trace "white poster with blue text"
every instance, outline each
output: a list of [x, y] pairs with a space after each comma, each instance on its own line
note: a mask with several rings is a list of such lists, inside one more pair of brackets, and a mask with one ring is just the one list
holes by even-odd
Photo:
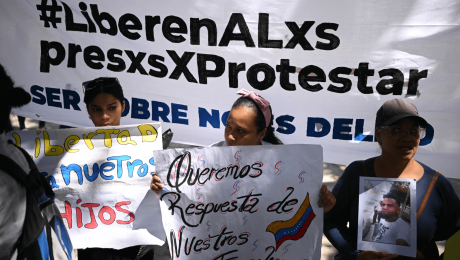
[[97, 247], [119, 249], [136, 245], [163, 245], [165, 238], [165, 234], [162, 228], [158, 196], [151, 192], [149, 188], [152, 174], [155, 170], [154, 150], [162, 150], [161, 126], [158, 122], [144, 125], [101, 127], [95, 127], [55, 130], [15, 131], [8, 133], [9, 138], [17, 145], [25, 149], [32, 157], [40, 172], [46, 177], [55, 193], [55, 201], [60, 211], [71, 238], [73, 246], [77, 248]]
[[216, 260], [233, 259], [308, 259], [315, 260], [320, 258], [323, 224], [323, 209], [318, 206], [319, 192], [321, 186], [323, 163], [321, 145], [275, 145], [271, 146], [238, 146], [167, 150], [154, 152], [157, 173], [163, 181], [166, 189], [160, 193], [160, 201], [163, 223], [172, 259], [212, 259]]
[[91, 0], [87, 1], [57, 0], [0, 1], [0, 61], [19, 85], [32, 94], [32, 102], [26, 107], [12, 111], [19, 115], [70, 126], [91, 126], [83, 99], [82, 82], [104, 76], [117, 77], [124, 90], [126, 106], [121, 123], [126, 124], [143, 124], [159, 121], [173, 130], [175, 142], [205, 146], [223, 139], [223, 131], [228, 113], [241, 88], [256, 92], [271, 102], [274, 117], [273, 128], [284, 143], [320, 144], [324, 149], [324, 162], [344, 164], [378, 155], [374, 129], [376, 111], [387, 100], [401, 98], [416, 104], [420, 114], [430, 123], [415, 158], [449, 177], [460, 178], [460, 137], [453, 129], [460, 129], [460, 102], [460, 33], [460, 0], [379, 1], [335, 0], [256, 0], [252, 1], [230, 0], [177, 0], [173, 1], [145, 0], [130, 1], [120, 0]]

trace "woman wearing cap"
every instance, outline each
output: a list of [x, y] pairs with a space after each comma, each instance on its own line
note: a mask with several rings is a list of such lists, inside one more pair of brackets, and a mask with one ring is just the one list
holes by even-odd
[[[125, 107], [124, 97], [122, 88], [117, 78], [111, 77], [101, 77], [83, 83], [84, 99], [90, 119], [96, 127], [105, 126], [116, 126], [120, 125], [120, 120]], [[119, 250], [107, 248], [96, 248], [78, 249], [78, 255], [79, 259], [88, 259], [127, 260], [134, 259], [139, 260], [154, 259], [154, 254], [153, 245], [145, 245], [141, 246], [135, 246], [124, 248]]]
[[[433, 176], [437, 176], [436, 171], [414, 159], [420, 140], [425, 134], [425, 129], [428, 125], [427, 121], [418, 115], [417, 108], [412, 104], [401, 99], [395, 99], [385, 102], [377, 112], [375, 134], [382, 151], [380, 156], [371, 158], [364, 161], [356, 161], [350, 164], [338, 181], [332, 192], [337, 199], [335, 207], [325, 215], [324, 226], [324, 233], [340, 254], [340, 259], [392, 259], [398, 257], [387, 253], [368, 251], [357, 251], [359, 180], [359, 176], [412, 179], [416, 180], [416, 205], [413, 209], [418, 209], [431, 181]], [[460, 202], [450, 182], [441, 175], [435, 181], [431, 194], [417, 225], [417, 259], [438, 259], [439, 255], [435, 241], [446, 239], [458, 230], [455, 226], [460, 217]]]
[[[273, 119], [270, 103], [266, 100], [255, 93], [242, 89], [236, 93], [242, 96], [236, 100], [232, 106], [231, 110], [227, 119], [224, 135], [225, 140], [211, 145], [212, 146], [228, 146], [251, 145], [275, 145], [284, 144], [274, 135], [274, 128], [272, 127]], [[317, 205], [324, 208], [324, 212], [328, 211], [335, 205], [335, 198], [324, 184], [320, 191], [320, 200]], [[158, 194], [162, 190], [164, 185], [159, 176], [154, 174], [152, 177], [151, 190]]]

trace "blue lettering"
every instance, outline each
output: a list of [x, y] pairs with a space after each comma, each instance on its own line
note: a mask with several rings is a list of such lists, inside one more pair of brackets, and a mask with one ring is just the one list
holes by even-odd
[[151, 102], [152, 106], [152, 120], [155, 121], [160, 121], [160, 117], [163, 122], [171, 123], [170, 122], [170, 120], [166, 117], [169, 115], [170, 111], [170, 109], [168, 105], [162, 102], [157, 101], [153, 101]]
[[227, 111], [223, 113], [221, 120], [224, 126], [226, 126], [226, 122], [228, 118], [230, 111]]
[[132, 118], [143, 119], [148, 119], [150, 116], [149, 107], [149, 103], [147, 100], [135, 98], [132, 98], [132, 109], [131, 116]]
[[131, 179], [133, 176], [133, 171], [136, 165], [137, 166], [141, 165], [144, 163], [141, 160], [137, 159], [135, 160], [131, 163], [132, 162], [127, 162], [128, 175]]
[[[113, 170], [115, 167], [115, 165], [114, 164], [110, 162], [105, 162], [107, 163], [103, 163], [100, 168], [100, 174], [103, 179], [108, 180], [112, 180], [114, 177], [110, 175], [108, 176], [104, 174], [104, 172], [108, 172]], [[107, 167], [111, 169], [106, 170], [105, 168]]]
[[46, 98], [49, 106], [55, 107], [62, 108], [62, 106], [61, 102], [57, 102], [60, 101], [60, 95], [59, 97], [60, 91], [60, 89], [56, 88], [46, 88]]
[[331, 129], [331, 125], [330, 124], [326, 119], [318, 117], [317, 118], [313, 117], [309, 117], [307, 123], [307, 136], [312, 137], [320, 138], [325, 136], [328, 135]]
[[34, 85], [31, 87], [31, 91], [32, 97], [33, 95], [32, 102], [33, 102], [40, 105], [44, 105], [46, 103], [46, 99], [44, 95], [40, 92], [43, 92], [44, 88], [40, 86], [36, 85]]
[[112, 156], [114, 157], [109, 157], [106, 159], [111, 160], [117, 160], [117, 174], [118, 178], [121, 178], [123, 173], [122, 168], [122, 161], [128, 160], [132, 158], [129, 156]]
[[125, 108], [123, 112], [122, 113], [122, 117], [124, 117], [128, 115], [130, 111], [130, 105], [129, 101], [125, 98], [124, 97], [125, 107]]
[[61, 169], [61, 173], [66, 184], [67, 185], [71, 184], [70, 183], [70, 173], [74, 170], [78, 177], [78, 182], [81, 186], [83, 182], [83, 178], [81, 168], [79, 165], [75, 164], [70, 164], [67, 168], [65, 165], [61, 165], [60, 167]]
[[148, 168], [147, 164], [143, 164], [141, 165], [143, 166], [139, 167], [138, 172], [138, 176], [140, 177], [144, 177], [148, 172]]
[[92, 182], [97, 179], [97, 178], [99, 174], [99, 167], [97, 163], [94, 163], [93, 168], [93, 174], [91, 175], [89, 175], [88, 165], [87, 167], [86, 163], [83, 167], [84, 172], [85, 176], [88, 181]]
[[420, 140], [419, 146], [423, 146], [427, 145], [431, 143], [434, 137], [434, 129], [429, 123], [426, 129], [426, 134], [424, 138]]
[[47, 182], [50, 184], [51, 188], [59, 188], [59, 185], [56, 184], [56, 180], [55, 180], [54, 176], [48, 176], [48, 173], [46, 172], [41, 172], [42, 175], [46, 177]]
[[199, 126], [202, 127], [207, 127], [207, 123], [209, 122], [213, 128], [220, 128], [219, 115], [219, 111], [217, 110], [212, 109], [212, 115], [204, 108], [199, 107], [198, 109], [199, 117]]
[[70, 109], [70, 107], [71, 105], [73, 109], [78, 111], [82, 111], [81, 110], [78, 105], [80, 101], [80, 97], [78, 93], [74, 91], [70, 90], [63, 89], [62, 91], [63, 93], [63, 97], [64, 109]]
[[276, 131], [283, 134], [290, 134], [294, 133], [296, 129], [295, 126], [287, 122], [293, 122], [294, 118], [293, 116], [288, 115], [284, 115], [276, 118], [276, 122], [278, 125], [278, 129], [277, 127]]
[[171, 105], [172, 115], [172, 123], [174, 123], [188, 125], [188, 119], [183, 118], [183, 117], [187, 117], [187, 113], [179, 110], [183, 110], [187, 111], [188, 107], [185, 105], [172, 103]]
[[149, 161], [150, 164], [154, 166], [155, 166], [154, 159], [154, 157], [152, 157]]
[[47, 182], [49, 183], [52, 189], [55, 188], [59, 188], [60, 186], [56, 184], [56, 180], [55, 180], [54, 176], [50, 176], [46, 177]]
[[353, 124], [353, 119], [345, 118], [335, 118], [334, 120], [333, 135], [333, 139], [347, 140], [351, 140], [353, 139], [351, 134], [351, 126], [348, 126]]
[[360, 141], [373, 142], [373, 135], [365, 135], [363, 134], [364, 130], [364, 119], [356, 119], [355, 134], [354, 140], [356, 141]]

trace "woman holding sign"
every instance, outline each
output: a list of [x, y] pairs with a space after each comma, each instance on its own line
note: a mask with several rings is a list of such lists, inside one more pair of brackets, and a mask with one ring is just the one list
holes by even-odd
[[[416, 208], [420, 209], [417, 213], [417, 259], [439, 259], [439, 254], [435, 241], [444, 240], [448, 238], [458, 230], [457, 224], [460, 217], [460, 201], [449, 181], [434, 170], [414, 159], [415, 154], [428, 126], [427, 121], [418, 115], [417, 108], [412, 104], [401, 99], [395, 99], [385, 102], [377, 112], [375, 134], [382, 151], [380, 156], [361, 161], [355, 161], [348, 166], [333, 189], [333, 193], [337, 199], [337, 205], [325, 215], [324, 226], [324, 233], [332, 244], [338, 249], [341, 259], [392, 259], [398, 256], [382, 252], [366, 251], [361, 252], [357, 250], [358, 225], [359, 176], [387, 178], [416, 179]], [[399, 198], [390, 193], [384, 195], [380, 204], [382, 208], [382, 223], [394, 221], [399, 216]], [[391, 227], [379, 233], [378, 239], [392, 232]], [[426, 202], [424, 198], [425, 194], [430, 197]]]
[[[211, 145], [212, 146], [229, 146], [252, 145], [276, 145], [283, 144], [274, 134], [272, 110], [269, 102], [255, 93], [244, 89], [237, 92], [241, 97], [236, 100], [232, 106], [231, 110], [227, 119], [224, 135], [225, 140]], [[324, 184], [320, 191], [320, 199], [317, 204], [321, 207], [324, 207], [324, 212], [328, 211], [335, 205], [335, 198]], [[151, 183], [151, 190], [157, 194], [164, 189], [164, 185], [160, 177], [154, 174]]]
[[[120, 120], [125, 107], [124, 97], [122, 88], [117, 78], [107, 77], [101, 77], [83, 83], [84, 99], [90, 119], [91, 119], [95, 127], [104, 126], [116, 126], [120, 125]], [[119, 250], [104, 248], [90, 248], [77, 250], [79, 259], [88, 259], [127, 260], [133, 259], [140, 260], [154, 259], [154, 254], [153, 245], [145, 245], [141, 246], [135, 246], [124, 248]]]

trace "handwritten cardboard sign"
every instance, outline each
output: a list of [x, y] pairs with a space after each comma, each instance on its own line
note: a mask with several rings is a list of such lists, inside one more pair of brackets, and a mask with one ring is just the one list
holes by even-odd
[[152, 151], [162, 149], [161, 127], [159, 123], [134, 126], [99, 127], [36, 131], [13, 131], [7, 135], [18, 145], [26, 149], [33, 158], [38, 168], [50, 183], [56, 195], [56, 203], [59, 208], [72, 240], [73, 245], [77, 248], [95, 247], [120, 248], [143, 244], [162, 244], [164, 240], [164, 231], [162, 231], [160, 209], [156, 195], [149, 191], [149, 185], [151, 178], [151, 173], [155, 171], [155, 163]]
[[212, 147], [199, 149], [154, 151], [156, 170], [166, 185], [167, 191], [160, 194], [160, 202], [164, 226], [171, 252], [172, 258], [183, 259], [303, 259], [319, 259], [321, 251], [321, 240], [323, 225], [323, 211], [317, 205], [322, 178], [322, 147], [317, 145], [275, 145], [267, 146]]

